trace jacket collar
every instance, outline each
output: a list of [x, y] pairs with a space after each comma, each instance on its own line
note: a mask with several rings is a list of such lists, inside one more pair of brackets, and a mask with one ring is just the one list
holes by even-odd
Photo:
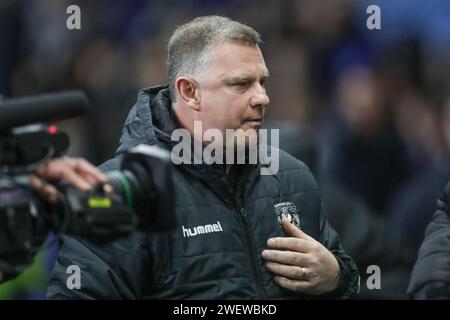
[[[171, 134], [177, 127], [173, 113], [170, 92], [167, 85], [142, 89], [139, 94], [136, 103], [130, 111], [125, 123], [119, 147], [116, 152], [116, 157], [122, 157], [128, 148], [141, 144], [158, 145], [170, 151], [178, 143], [171, 140]], [[208, 165], [203, 163], [201, 164], [181, 164], [180, 166], [190, 174], [194, 176], [210, 187], [214, 193], [227, 203], [234, 206], [239, 205], [239, 199], [243, 199], [245, 189], [251, 188], [259, 174], [259, 165], [244, 165], [236, 166], [227, 174], [224, 165]]]

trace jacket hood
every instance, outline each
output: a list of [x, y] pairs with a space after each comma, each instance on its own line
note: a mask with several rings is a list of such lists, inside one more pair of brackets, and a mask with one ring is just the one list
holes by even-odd
[[170, 93], [167, 85], [142, 89], [139, 93], [136, 103], [130, 111], [124, 125], [118, 148], [116, 152], [116, 156], [123, 154], [131, 147], [141, 144], [149, 144], [147, 145], [161, 144], [161, 140], [170, 139], [170, 134], [177, 128], [172, 117], [171, 102]]
[[170, 134], [177, 128], [172, 116], [170, 92], [167, 85], [145, 88], [140, 90], [136, 102], [128, 114], [123, 127], [119, 145], [115, 153], [114, 159], [109, 160], [99, 167], [104, 171], [119, 169], [121, 160], [130, 148], [134, 147], [141, 144], [152, 145], [157, 145], [170, 150]]

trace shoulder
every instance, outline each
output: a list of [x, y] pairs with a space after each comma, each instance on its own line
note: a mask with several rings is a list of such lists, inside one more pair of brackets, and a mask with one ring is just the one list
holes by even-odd
[[309, 174], [313, 174], [309, 168], [305, 163], [286, 152], [280, 149], [278, 149], [280, 161], [280, 172], [285, 171], [293, 170], [297, 170], [304, 171]]
[[295, 171], [303, 175], [308, 176], [313, 176], [313, 174], [310, 168], [303, 162], [285, 151], [278, 149], [280, 166], [279, 167], [279, 172], [277, 173], [285, 173], [293, 171]]
[[312, 172], [306, 164], [284, 151], [270, 145], [270, 155], [269, 153], [270, 161], [270, 166], [272, 170], [267, 176], [280, 181], [285, 185], [290, 185], [296, 188], [311, 190], [318, 190], [317, 183]]

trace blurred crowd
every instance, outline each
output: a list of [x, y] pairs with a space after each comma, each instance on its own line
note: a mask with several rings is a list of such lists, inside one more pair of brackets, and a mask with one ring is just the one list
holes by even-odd
[[[317, 178], [322, 190], [330, 220], [340, 234], [344, 245], [354, 257], [363, 276], [361, 298], [406, 298], [406, 287], [426, 227], [431, 220], [437, 199], [450, 175], [450, 2], [445, 0], [323, 0], [319, 1], [309, 0], [187, 0], [183, 1], [131, 0], [111, 1], [0, 0], [0, 95], [10, 97], [79, 88], [87, 92], [92, 102], [91, 112], [84, 117], [61, 124], [71, 137], [70, 154], [84, 157], [97, 165], [113, 156], [125, 117], [133, 104], [139, 89], [167, 82], [165, 67], [167, 40], [175, 27], [199, 15], [217, 14], [226, 15], [251, 26], [261, 33], [264, 43], [262, 48], [271, 76], [267, 86], [271, 102], [267, 114], [267, 126], [280, 129], [281, 147], [308, 164]], [[382, 273], [382, 290], [368, 290], [365, 285], [366, 267], [373, 264], [379, 265]], [[76, 3], [81, 9], [81, 30], [67, 30], [66, 25], [66, 7]], [[381, 30], [369, 30], [366, 25], [368, 5], [379, 5], [381, 12]]]

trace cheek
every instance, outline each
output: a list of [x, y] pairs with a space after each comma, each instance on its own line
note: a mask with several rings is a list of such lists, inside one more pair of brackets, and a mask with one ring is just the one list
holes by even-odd
[[242, 95], [226, 93], [221, 92], [221, 93], [216, 92], [216, 94], [210, 94], [206, 96], [204, 102], [205, 106], [204, 110], [205, 114], [204, 120], [208, 122], [210, 126], [222, 130], [229, 128], [232, 129], [240, 128], [246, 112], [247, 105], [243, 99]]
[[238, 106], [234, 105], [230, 105], [228, 111], [223, 113], [227, 116], [224, 117], [224, 121], [226, 121], [229, 126], [229, 128], [237, 129], [238, 128], [242, 128], [242, 122], [244, 118], [245, 112]]
[[248, 102], [242, 97], [240, 97], [233, 100], [231, 100], [228, 106], [228, 113], [229, 117], [236, 125], [240, 125], [244, 119], [247, 114]]
[[230, 128], [231, 124], [229, 112], [229, 109], [218, 101], [216, 104], [212, 104], [208, 105], [208, 107], [204, 109], [204, 112], [202, 118], [203, 122], [203, 126], [205, 129], [212, 128], [221, 130], [223, 132], [226, 128]]

